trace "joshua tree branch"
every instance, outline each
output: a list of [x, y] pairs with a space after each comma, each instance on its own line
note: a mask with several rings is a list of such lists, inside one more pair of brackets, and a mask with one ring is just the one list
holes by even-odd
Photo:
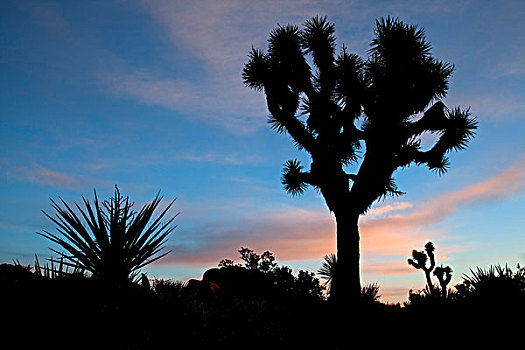
[[269, 111], [275, 120], [279, 122], [281, 126], [285, 128], [292, 138], [302, 147], [310, 153], [315, 152], [316, 140], [312, 134], [308, 132], [308, 131], [301, 121], [295, 117], [295, 109], [293, 110], [285, 108], [281, 108], [275, 99], [271, 97], [267, 93], [267, 103]]
[[440, 101], [438, 101], [424, 113], [423, 117], [415, 122], [411, 123], [407, 129], [407, 135], [413, 136], [414, 135], [418, 135], [426, 131], [435, 132], [441, 131], [443, 129], [443, 125], [447, 120], [445, 112], [447, 107]]

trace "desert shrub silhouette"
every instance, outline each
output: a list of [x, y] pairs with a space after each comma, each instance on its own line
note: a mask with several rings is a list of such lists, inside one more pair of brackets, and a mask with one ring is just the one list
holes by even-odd
[[[273, 253], [266, 251], [260, 255], [248, 248], [242, 247], [238, 251], [243, 264], [235, 264], [231, 259], [224, 259], [219, 262], [219, 269], [211, 269], [205, 272], [203, 278], [203, 282], [212, 282], [217, 284], [222, 293], [266, 298], [310, 298], [322, 300], [324, 288], [314, 273], [302, 270], [298, 272], [297, 276], [294, 276], [291, 269], [286, 266], [280, 266], [276, 263]], [[213, 272], [214, 277], [206, 279], [207, 272], [210, 276]]]
[[525, 268], [518, 265], [515, 272], [507, 266], [496, 265], [491, 266], [487, 269], [483, 269], [479, 267], [474, 270], [470, 269], [470, 275], [463, 275], [463, 282], [455, 286], [458, 299], [463, 300], [468, 300], [474, 302], [480, 302], [494, 304], [519, 304], [523, 306], [525, 303]]
[[134, 204], [128, 198], [121, 195], [116, 185], [114, 195], [110, 200], [99, 203], [95, 190], [93, 205], [82, 196], [85, 210], [75, 203], [80, 216], [61, 198], [63, 208], [52, 199], [51, 203], [57, 214], [52, 216], [44, 211], [45, 215], [57, 225], [57, 235], [44, 230], [39, 234], [60, 246], [66, 252], [60, 252], [52, 248], [51, 250], [61, 255], [67, 260], [61, 263], [76, 268], [80, 268], [91, 273], [94, 278], [102, 280], [108, 283], [125, 284], [137, 276], [139, 269], [167, 255], [169, 252], [158, 254], [164, 247], [168, 236], [175, 227], [170, 225], [177, 215], [174, 216], [165, 223], [160, 222], [172, 205], [174, 200], [151, 222], [152, 217], [163, 197], [158, 193], [151, 203], [145, 205], [139, 212], [135, 212], [132, 208]]

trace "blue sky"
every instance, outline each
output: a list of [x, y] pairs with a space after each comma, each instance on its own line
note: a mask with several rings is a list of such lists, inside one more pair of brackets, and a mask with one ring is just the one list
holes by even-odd
[[[393, 16], [424, 28], [436, 57], [456, 65], [445, 104], [467, 107], [478, 117], [480, 129], [467, 150], [451, 155], [452, 170], [440, 177], [424, 168], [413, 167], [396, 172], [399, 186], [407, 195], [377, 203], [361, 222], [362, 276], [364, 283], [378, 282], [384, 301], [405, 301], [409, 289], [424, 287], [424, 276], [406, 263], [412, 249], [421, 249], [430, 240], [437, 246], [438, 264], [450, 265], [454, 271], [453, 283], [460, 283], [462, 274], [477, 266], [525, 263], [525, 139], [525, 5], [519, 1], [239, 1], [4, 1], [0, 3], [0, 260], [5, 263], [15, 259], [32, 264], [36, 253], [42, 259], [50, 256], [49, 243], [34, 232], [55, 229], [40, 210], [52, 211], [48, 200], [60, 196], [70, 202], [92, 194], [95, 187], [100, 197], [110, 197], [115, 184], [139, 206], [161, 191], [167, 199], [177, 198], [173, 213], [181, 212], [167, 247], [173, 252], [154, 266], [147, 267], [148, 276], [181, 279], [198, 276], [223, 258], [236, 258], [240, 246], [273, 251], [280, 263], [299, 269], [318, 270], [324, 255], [335, 252], [335, 226], [322, 198], [313, 189], [297, 199], [286, 194], [280, 186], [281, 165], [290, 158], [309, 159], [295, 149], [287, 136], [274, 133], [267, 124], [264, 96], [242, 86], [241, 71], [252, 46], [265, 49], [269, 31], [279, 23], [300, 25], [315, 15], [325, 15], [335, 24], [339, 48], [344, 42], [348, 49], [365, 58], [376, 17]], [[422, 140], [430, 145], [432, 137]]]

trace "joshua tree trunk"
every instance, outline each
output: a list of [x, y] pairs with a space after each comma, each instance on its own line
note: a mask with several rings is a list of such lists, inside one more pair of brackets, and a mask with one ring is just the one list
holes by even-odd
[[426, 269], [425, 272], [426, 279], [429, 290], [429, 291], [432, 295], [434, 292], [434, 286], [431, 279], [431, 271], [430, 269]]
[[335, 299], [341, 312], [345, 312], [354, 304], [359, 300], [361, 290], [360, 279], [360, 239], [358, 225], [359, 214], [354, 213], [350, 210], [342, 210], [335, 212], [337, 226], [337, 257], [336, 274], [334, 277], [332, 286]]

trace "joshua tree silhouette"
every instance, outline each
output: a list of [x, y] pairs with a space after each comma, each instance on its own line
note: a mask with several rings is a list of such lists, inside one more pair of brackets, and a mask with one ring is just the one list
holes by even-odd
[[[425, 251], [412, 250], [412, 258], [408, 259], [408, 263], [417, 269], [420, 269], [424, 271], [428, 288], [431, 295], [434, 291], [434, 286], [431, 279], [431, 274], [434, 269], [435, 265], [435, 257], [434, 252], [435, 248], [431, 242], [428, 242], [425, 246]], [[427, 266], [427, 260], [430, 260], [430, 264], [431, 265]]]
[[[435, 256], [434, 254], [435, 248], [431, 241], [424, 245], [425, 250], [423, 251], [412, 250], [412, 258], [408, 259], [408, 263], [414, 267], [414, 268], [423, 270], [425, 274], [427, 284], [428, 292], [432, 295], [436, 292], [431, 277], [432, 272], [438, 279], [441, 289], [441, 294], [444, 300], [447, 296], [447, 286], [450, 282], [452, 278], [452, 269], [448, 266], [443, 267], [443, 265], [436, 267]], [[429, 260], [430, 265], [427, 267], [427, 260]]]
[[441, 291], [443, 299], [447, 299], [447, 286], [450, 282], [452, 278], [452, 269], [448, 266], [443, 267], [443, 265], [440, 266], [435, 268], [433, 275], [434, 274], [438, 279], [439, 283], [441, 287]]
[[[337, 222], [337, 277], [332, 282], [331, 292], [346, 313], [349, 301], [360, 299], [360, 257], [358, 220], [377, 199], [390, 195], [398, 196], [403, 193], [397, 188], [393, 176], [395, 170], [412, 164], [423, 165], [441, 174], [446, 172], [450, 164], [446, 156], [449, 151], [465, 149], [477, 126], [476, 118], [471, 118], [469, 109], [448, 109], [439, 99], [447, 95], [448, 79], [455, 68], [450, 64], [436, 59], [430, 55], [431, 46], [426, 40], [423, 30], [393, 18], [376, 20], [375, 37], [371, 43], [367, 61], [349, 52], [345, 46], [336, 54], [335, 26], [324, 18], [316, 17], [306, 21], [302, 30], [293, 25], [279, 25], [270, 32], [267, 53], [253, 47], [243, 71], [243, 80], [246, 86], [265, 93], [271, 127], [279, 133], [287, 132], [299, 148], [309, 152], [312, 161], [307, 171], [299, 160], [290, 160], [285, 163], [282, 175], [283, 188], [293, 195], [302, 194], [309, 185], [320, 191]], [[420, 136], [426, 132], [438, 134], [439, 138], [430, 150], [422, 150]], [[348, 172], [351, 165], [359, 168], [354, 172]], [[308, 55], [312, 58], [313, 66], [309, 65]]]

